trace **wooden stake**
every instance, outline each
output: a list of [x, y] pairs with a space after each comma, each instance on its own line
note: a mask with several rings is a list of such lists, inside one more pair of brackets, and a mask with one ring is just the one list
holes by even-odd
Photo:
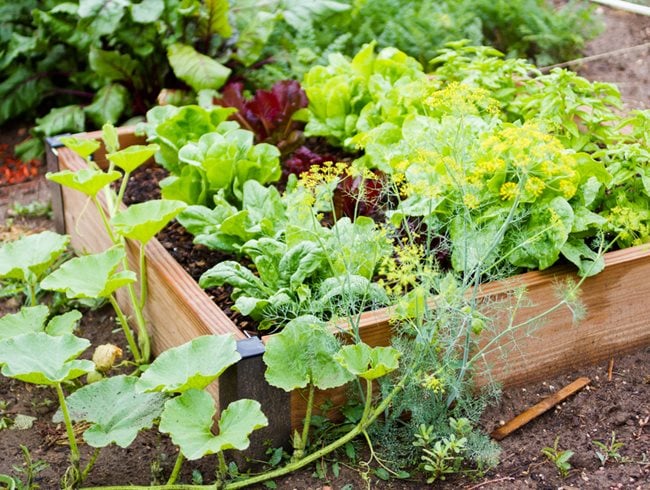
[[608, 369], [608, 381], [612, 382], [613, 374], [614, 362], [614, 358], [612, 358], [609, 360]]
[[510, 420], [503, 426], [495, 430], [491, 433], [491, 437], [498, 441], [503, 439], [510, 434], [556, 405], [583, 388], [590, 383], [590, 379], [585, 377], [581, 377], [552, 395], [546, 398], [532, 407], [529, 408], [519, 415]]

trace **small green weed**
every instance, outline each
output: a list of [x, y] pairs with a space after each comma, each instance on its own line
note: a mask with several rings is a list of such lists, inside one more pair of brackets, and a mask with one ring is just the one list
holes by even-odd
[[[14, 471], [21, 477], [8, 477], [13, 481], [14, 487], [10, 483], [8, 489], [16, 488], [14, 490], [33, 490], [38, 489], [41, 487], [34, 481], [37, 474], [48, 468], [50, 466], [44, 461], [39, 459], [35, 460], [33, 459], [29, 450], [26, 446], [22, 445], [20, 447], [23, 454], [24, 462], [22, 466], [13, 466]], [[0, 482], [7, 484], [8, 480], [0, 480]]]
[[621, 455], [619, 451], [625, 444], [616, 440], [616, 435], [613, 430], [609, 442], [604, 443], [593, 439], [592, 443], [600, 449], [594, 452], [603, 467], [608, 461], [613, 461], [619, 463], [625, 462], [626, 458]]
[[567, 477], [572, 467], [568, 460], [573, 456], [574, 452], [569, 450], [558, 450], [559, 436], [555, 439], [553, 447], [546, 447], [542, 449], [542, 454], [551, 462], [555, 465], [558, 472], [563, 479]]

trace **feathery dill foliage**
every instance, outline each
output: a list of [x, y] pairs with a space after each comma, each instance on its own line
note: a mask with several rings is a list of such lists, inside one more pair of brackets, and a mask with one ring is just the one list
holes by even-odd
[[469, 39], [474, 45], [489, 44], [510, 56], [527, 58], [542, 66], [573, 58], [579, 55], [586, 41], [599, 33], [602, 27], [592, 16], [593, 7], [586, 2], [576, 1], [556, 10], [544, 0], [376, 0], [372, 1], [338, 0], [338, 4], [349, 8], [332, 11], [329, 15], [298, 30], [283, 22], [279, 22], [270, 38], [265, 55], [271, 62], [250, 75], [256, 82], [268, 87], [276, 80], [288, 77], [301, 77], [313, 64], [325, 64], [329, 54], [339, 52], [350, 55], [356, 52], [365, 44], [375, 40], [379, 47], [395, 47], [405, 52], [426, 66], [445, 44], [461, 39]]

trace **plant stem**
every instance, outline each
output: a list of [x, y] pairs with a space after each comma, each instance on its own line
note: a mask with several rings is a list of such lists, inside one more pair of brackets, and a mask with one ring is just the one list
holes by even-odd
[[224, 481], [228, 472], [228, 470], [225, 458], [223, 451], [219, 451], [217, 454], [218, 464], [218, 469], [217, 473], [219, 477], [218, 480], [222, 482]]
[[147, 293], [147, 277], [146, 264], [145, 243], [140, 243], [139, 252], [140, 288], [140, 293], [139, 308], [143, 309], [146, 303]]
[[315, 389], [315, 385], [312, 383], [310, 383], [306, 410], [301, 438], [299, 446], [295, 448], [294, 457], [299, 460], [303, 457], [307, 442], [311, 420], [314, 399]]
[[112, 211], [112, 215], [116, 214], [122, 201], [130, 175], [130, 172], [125, 172], [122, 178], [119, 191], [116, 199], [114, 203]]
[[103, 224], [108, 234], [111, 241], [115, 244], [119, 243], [118, 242], [114, 234], [104, 210], [96, 196], [91, 196], [92, 201], [96, 207], [101, 218]]
[[149, 361], [150, 355], [150, 339], [146, 327], [146, 323], [144, 318], [142, 309], [137, 298], [133, 284], [128, 284], [127, 289], [129, 296], [135, 315], [138, 332], [138, 341], [141, 351], [140, 363], [145, 363]]
[[29, 296], [30, 306], [36, 306], [37, 304], [36, 288], [36, 284], [32, 282], [27, 282], [27, 286], [29, 291]]
[[126, 318], [114, 296], [115, 295], [110, 295], [108, 299], [113, 307], [117, 315], [132, 353], [134, 357], [136, 364], [142, 364], [142, 356], [133, 336], [131, 329]]
[[[377, 407], [372, 411], [372, 396], [368, 396], [364, 409], [364, 416], [352, 430], [328, 445], [298, 461], [288, 463], [284, 467], [249, 478], [227, 484], [223, 488], [223, 490], [235, 490], [285, 475], [297, 470], [319, 459], [342, 446], [364, 432], [388, 407], [394, 398], [402, 389], [410, 373], [407, 373]], [[81, 490], [215, 490], [215, 485], [166, 485], [164, 486], [121, 486], [99, 487], [88, 487]], [[367, 392], [372, 394], [372, 382], [368, 381]]]
[[91, 457], [81, 474], [80, 481], [83, 481], [88, 475], [95, 463], [100, 453], [100, 448], [95, 448]]
[[166, 485], [173, 485], [177, 479], [183, 464], [184, 460], [183, 452], [179, 451], [174, 467]]
[[58, 395], [59, 403], [63, 416], [71, 452], [71, 463], [77, 470], [79, 466], [80, 456], [72, 424], [62, 388], [60, 383], [56, 383], [55, 387]]

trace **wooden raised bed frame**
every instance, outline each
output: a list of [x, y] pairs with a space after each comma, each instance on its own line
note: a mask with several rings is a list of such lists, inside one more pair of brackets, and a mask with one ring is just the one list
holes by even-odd
[[[559, 373], [580, 368], [650, 344], [650, 309], [646, 302], [650, 296], [650, 244], [605, 254], [605, 271], [583, 282], [581, 296], [587, 317], [575, 324], [568, 308], [560, 308], [548, 315], [533, 333], [521, 331], [508, 336], [486, 359], [492, 367], [491, 378], [509, 387], [539, 381]], [[266, 384], [263, 378], [263, 344], [257, 339], [248, 339], [154, 238], [147, 246], [147, 267], [149, 295], [145, 316], [150, 325], [154, 354], [204, 334], [232, 334], [237, 340], [243, 359], [220, 378], [219, 385], [212, 390], [222, 403], [242, 397], [258, 398], [270, 419], [272, 431], [262, 436], [280, 443], [288, 441], [291, 427], [299, 427], [304, 411], [304, 397], [298, 392], [287, 394]], [[53, 206], [58, 229], [71, 235], [72, 246], [79, 253], [100, 251], [110, 245], [95, 210], [80, 193], [53, 185]], [[528, 272], [508, 280], [484, 285], [481, 295], [493, 298], [504, 297], [517, 286], [525, 286], [531, 304], [518, 312], [518, 321], [532, 318], [557, 304], [557, 284], [567, 280], [578, 281], [573, 268], [556, 266], [545, 271]], [[389, 308], [363, 313], [360, 320], [360, 335], [369, 345], [388, 345], [391, 336]], [[85, 167], [85, 161], [69, 150], [49, 142], [47, 158], [49, 171], [68, 169], [75, 171]], [[130, 128], [119, 128], [121, 147], [145, 142]], [[335, 403], [345, 398], [345, 390], [339, 389], [322, 393], [320, 398], [331, 398]], [[131, 265], [137, 269], [136, 247], [129, 247]], [[98, 164], [106, 163], [103, 147], [93, 157]], [[100, 140], [101, 132], [76, 135]], [[507, 349], [513, 339], [517, 349]], [[507, 358], [500, 354], [508, 350]]]

